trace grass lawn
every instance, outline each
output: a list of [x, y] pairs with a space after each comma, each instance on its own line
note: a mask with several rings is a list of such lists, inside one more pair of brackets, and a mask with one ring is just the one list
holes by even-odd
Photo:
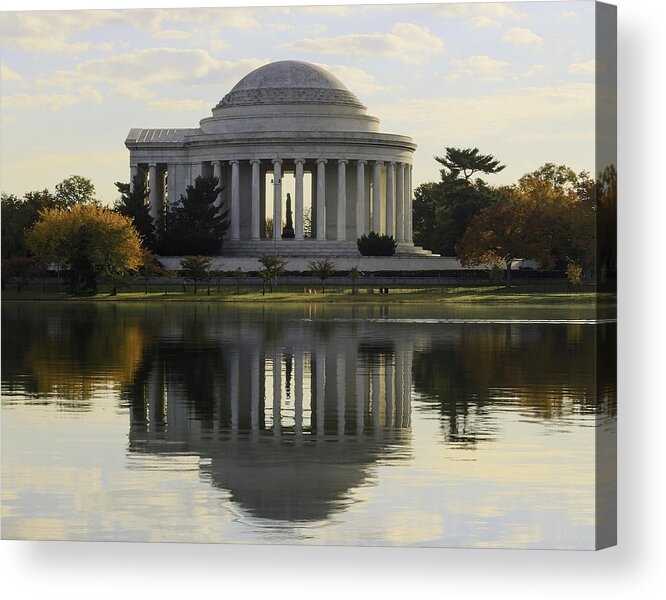
[[579, 291], [565, 283], [555, 282], [551, 283], [523, 283], [509, 287], [493, 285], [481, 286], [457, 286], [453, 285], [423, 288], [391, 288], [389, 294], [369, 293], [366, 287], [359, 287], [357, 295], [352, 295], [351, 288], [329, 287], [324, 294], [320, 288], [312, 288], [312, 293], [299, 286], [278, 286], [275, 291], [263, 294], [258, 287], [240, 287], [240, 294], [235, 287], [224, 287], [218, 292], [214, 286], [208, 296], [206, 286], [200, 286], [195, 295], [191, 284], [184, 293], [181, 286], [175, 287], [165, 295], [164, 290], [155, 288], [147, 294], [142, 290], [120, 291], [115, 297], [106, 292], [90, 297], [75, 298], [60, 291], [41, 291], [23, 288], [21, 295], [14, 289], [4, 290], [1, 299], [9, 301], [44, 300], [59, 301], [142, 302], [224, 302], [285, 303], [293, 302], [368, 303], [501, 303], [524, 304], [566, 304], [613, 303], [616, 297], [611, 293], [597, 293], [591, 285], [585, 286]]

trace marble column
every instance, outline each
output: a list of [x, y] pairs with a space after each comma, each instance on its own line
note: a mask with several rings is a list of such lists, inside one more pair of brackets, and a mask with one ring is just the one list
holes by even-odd
[[278, 240], [281, 236], [281, 190], [282, 168], [282, 159], [273, 159], [273, 190], [274, 194], [273, 203], [273, 239]]
[[261, 216], [260, 205], [261, 184], [260, 179], [261, 165], [261, 161], [255, 159], [250, 161], [252, 172], [251, 176], [252, 180], [251, 189], [251, 234], [250, 236], [252, 240], [258, 240], [260, 237], [260, 220]]
[[316, 239], [323, 240], [326, 238], [325, 206], [326, 198], [326, 185], [325, 176], [327, 160], [325, 159], [317, 159], [317, 186], [316, 209]]
[[410, 193], [409, 184], [410, 186], [409, 175], [409, 164], [405, 164], [404, 167], [404, 199], [403, 197], [404, 212], [403, 235], [406, 242], [410, 240], [411, 222], [410, 217], [411, 212]]
[[232, 168], [231, 177], [231, 199], [230, 222], [230, 238], [233, 240], [240, 240], [240, 215], [239, 211], [240, 203], [240, 193], [239, 170], [239, 161], [234, 160], [229, 162]]
[[406, 233], [405, 232], [406, 241], [411, 243], [413, 240], [412, 222], [413, 210], [413, 184], [412, 179], [413, 171], [413, 167], [410, 163], [408, 166], [408, 189], [407, 187], [408, 195], [408, 203], [407, 201], [408, 210], [406, 222], [407, 222], [408, 226]]
[[404, 163], [397, 163], [396, 184], [396, 241], [400, 243], [405, 241], [405, 207], [404, 202], [405, 190]]
[[336, 238], [338, 241], [342, 241], [346, 240], [346, 164], [349, 162], [345, 159], [340, 159], [338, 162], [338, 191], [337, 214], [337, 233]]
[[149, 194], [150, 216], [152, 217], [154, 225], [157, 231], [161, 228], [163, 208], [162, 202], [163, 192], [163, 185], [160, 186], [159, 176], [160, 174], [156, 163], [149, 163]]
[[295, 160], [295, 206], [294, 211], [295, 239], [300, 240], [304, 239], [303, 222], [303, 213], [304, 209], [303, 204], [303, 195], [304, 159], [299, 158]]
[[366, 161], [359, 160], [357, 163], [357, 175], [356, 198], [356, 235], [359, 239], [365, 232], [365, 206], [366, 202], [365, 193], [365, 169]]
[[392, 162], [387, 163], [386, 176], [386, 235], [394, 235], [394, 163]]
[[[218, 160], [216, 161], [212, 161], [213, 169], [213, 175], [218, 181], [218, 187], [222, 188], [222, 180], [223, 162]], [[222, 189], [220, 191], [216, 198], [215, 205], [217, 207], [221, 207], [223, 202]]]
[[381, 225], [381, 168], [384, 162], [380, 161], [375, 161], [373, 168], [373, 187], [372, 210], [372, 231], [378, 234], [380, 233]]
[[138, 165], [131, 165], [130, 168], [130, 192], [134, 192], [134, 180], [138, 175], [139, 174], [139, 170]]

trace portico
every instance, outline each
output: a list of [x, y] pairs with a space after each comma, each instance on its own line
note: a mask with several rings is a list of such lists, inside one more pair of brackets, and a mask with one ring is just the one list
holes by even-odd
[[[222, 254], [251, 257], [274, 248], [284, 255], [357, 255], [356, 239], [372, 231], [393, 236], [398, 243], [398, 254], [423, 254], [423, 250], [413, 247], [411, 222], [412, 204], [412, 159], [416, 144], [407, 136], [379, 132], [379, 122], [339, 80], [320, 67], [297, 61], [283, 61], [263, 66], [244, 77], [212, 110], [212, 116], [202, 120], [198, 129], [132, 129], [125, 142], [130, 152], [131, 175], [140, 174], [147, 178], [151, 211], [159, 232], [164, 223], [167, 205], [178, 201], [198, 176], [217, 176], [224, 187], [217, 202], [228, 212], [230, 223]], [[291, 189], [293, 237], [282, 237], [287, 217], [286, 194]], [[272, 234], [266, 223], [273, 221]]]

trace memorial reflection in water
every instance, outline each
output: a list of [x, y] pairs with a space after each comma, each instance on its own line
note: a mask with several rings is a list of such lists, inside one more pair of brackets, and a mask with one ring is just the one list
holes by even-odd
[[322, 320], [305, 317], [288, 321], [250, 319], [234, 323], [220, 322], [192, 345], [190, 336], [192, 323], [185, 322], [159, 335], [144, 357], [127, 397], [130, 407], [130, 450], [137, 452], [172, 453], [194, 453], [205, 459], [201, 470], [215, 485], [230, 491], [234, 500], [255, 517], [295, 520], [323, 519], [350, 490], [365, 481], [367, 467], [386, 454], [396, 454], [396, 448], [406, 449], [409, 443], [412, 341], [396, 338], [378, 323]]
[[613, 374], [616, 324], [597, 322], [594, 306], [589, 312], [552, 309], [547, 320], [534, 320], [529, 310], [496, 308], [401, 305], [305, 305], [256, 307], [210, 303], [149, 305], [61, 304], [17, 303], [3, 306], [2, 329], [3, 536], [18, 539], [68, 539], [467, 546], [562, 548], [589, 548], [595, 545], [595, 523], [614, 523], [614, 482], [603, 475], [612, 471], [616, 406]]

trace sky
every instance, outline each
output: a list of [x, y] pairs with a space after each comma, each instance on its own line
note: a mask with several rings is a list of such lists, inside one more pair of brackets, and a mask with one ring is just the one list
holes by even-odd
[[4, 193], [22, 194], [31, 190], [50, 188], [72, 174], [91, 178], [103, 203], [112, 204], [118, 196], [114, 181], [129, 181], [129, 153], [123, 144], [130, 128], [194, 127], [245, 74], [262, 65], [276, 60], [303, 60], [323, 66], [343, 81], [380, 120], [380, 131], [412, 136], [418, 147], [414, 157], [413, 185], [439, 179], [439, 165], [432, 157], [444, 154], [446, 146], [475, 147], [500, 159], [507, 169], [487, 180], [493, 184], [507, 184], [548, 162], [570, 165], [574, 170], [594, 170], [594, 3], [590, 1], [470, 3], [211, 8], [0, 12], [0, 187]]

